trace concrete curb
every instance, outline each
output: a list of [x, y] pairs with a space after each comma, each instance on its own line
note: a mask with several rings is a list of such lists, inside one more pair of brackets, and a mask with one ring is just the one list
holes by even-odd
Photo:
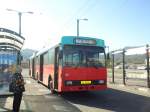
[[13, 96], [13, 93], [7, 92], [5, 93], [0, 93], [0, 99], [2, 97], [6, 97]]
[[138, 90], [141, 91], [146, 92], [150, 92], [150, 89], [148, 88], [139, 87]]
[[136, 90], [147, 93], [149, 92], [150, 94], [150, 89], [145, 87], [139, 87], [131, 86], [120, 84], [114, 84], [116, 83], [112, 84], [114, 83], [109, 83], [108, 86], [110, 85], [111, 86], [116, 86], [118, 88], [124, 88], [129, 89], [133, 88], [131, 89]]

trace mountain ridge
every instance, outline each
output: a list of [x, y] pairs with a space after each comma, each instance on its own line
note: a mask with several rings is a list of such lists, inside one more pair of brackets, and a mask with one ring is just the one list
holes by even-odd
[[28, 60], [33, 54], [34, 53], [38, 51], [36, 50], [32, 50], [34, 49], [25, 48], [27, 49], [23, 49], [22, 48], [21, 53], [23, 57], [23, 60]]

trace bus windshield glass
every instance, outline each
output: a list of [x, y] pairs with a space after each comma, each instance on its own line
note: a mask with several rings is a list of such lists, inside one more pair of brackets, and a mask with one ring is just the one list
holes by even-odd
[[63, 56], [63, 66], [74, 67], [94, 67], [98, 68], [101, 67], [105, 67], [105, 52], [103, 47], [91, 46], [83, 46], [77, 45], [79, 46], [71, 45], [66, 45], [65, 47], [64, 45]]

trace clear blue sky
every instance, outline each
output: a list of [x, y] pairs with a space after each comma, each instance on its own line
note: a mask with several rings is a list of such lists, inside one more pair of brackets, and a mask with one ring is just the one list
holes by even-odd
[[[76, 22], [77, 18], [88, 18], [88, 21], [80, 21], [80, 35], [85, 36], [91, 36], [104, 39], [106, 42], [106, 46], [110, 46], [110, 50], [122, 48], [126, 46], [135, 46], [149, 44], [150, 42], [150, 0], [0, 0], [2, 6], [0, 14], [0, 27], [4, 27], [12, 29], [18, 32], [18, 22], [17, 18], [18, 18], [17, 14], [11, 12], [3, 11], [7, 8], [9, 8], [21, 11], [32, 11], [36, 13], [32, 15], [28, 14], [23, 14], [22, 19], [22, 35], [26, 37], [25, 47], [23, 48], [28, 48], [39, 49], [46, 45], [53, 45], [57, 42], [59, 42], [61, 36], [66, 35], [76, 35]], [[12, 2], [9, 5], [8, 2]], [[33, 45], [34, 42], [34, 47]]]

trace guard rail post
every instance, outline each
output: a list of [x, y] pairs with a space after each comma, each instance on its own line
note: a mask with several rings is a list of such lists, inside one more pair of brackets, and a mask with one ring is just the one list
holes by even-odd
[[112, 53], [112, 83], [114, 83], [114, 53]]
[[126, 74], [125, 67], [125, 50], [124, 48], [122, 53], [123, 57], [123, 84], [126, 85], [125, 78]]
[[150, 88], [150, 79], [149, 66], [149, 45], [147, 43], [146, 48], [146, 52], [147, 64], [147, 87]]

